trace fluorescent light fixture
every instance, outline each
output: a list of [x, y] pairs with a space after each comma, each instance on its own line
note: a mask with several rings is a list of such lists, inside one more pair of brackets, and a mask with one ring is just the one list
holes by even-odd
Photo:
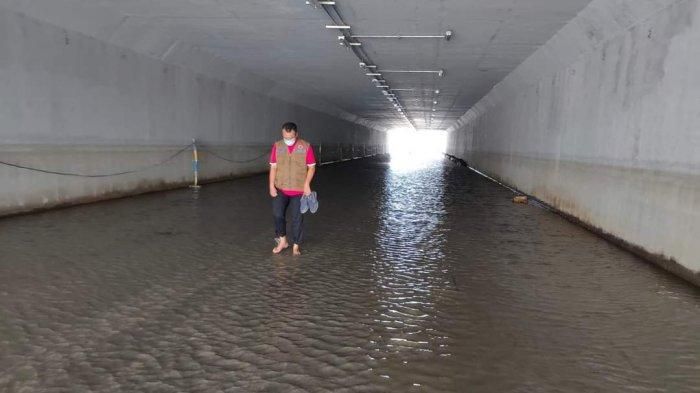
[[326, 25], [325, 27], [328, 29], [337, 29], [342, 30], [351, 29], [351, 26], [345, 25]]
[[382, 90], [382, 92], [384, 95], [388, 95], [389, 94], [388, 91], [384, 90]]
[[352, 46], [361, 46], [363, 45], [359, 42], [349, 42], [349, 45]]
[[444, 70], [440, 69], [441, 70], [397, 70], [383, 69], [379, 71], [385, 73], [431, 73], [438, 74], [441, 78], [444, 74]]
[[385, 80], [381, 79], [372, 79], [372, 82], [375, 83], [382, 83], [386, 82]]
[[437, 105], [438, 103], [439, 102], [435, 100], [434, 102], [433, 100], [433, 104]]
[[366, 73], [367, 76], [380, 76], [383, 74], [379, 73]]
[[420, 39], [421, 38], [433, 38], [444, 39], [449, 41], [452, 37], [453, 33], [451, 30], [447, 30], [446, 32], [440, 35], [357, 35], [352, 38], [390, 38], [399, 39], [416, 38]]
[[434, 92], [436, 93], [434, 94], [440, 94], [440, 90], [438, 89], [437, 88]]
[[376, 85], [377, 88], [388, 88], [391, 86], [385, 85]]
[[337, 4], [336, 3], [335, 1], [321, 0], [322, 1], [316, 0], [307, 0], [306, 3], [307, 5], [311, 5], [315, 7], [313, 8], [319, 8], [320, 5], [329, 5], [333, 6]]

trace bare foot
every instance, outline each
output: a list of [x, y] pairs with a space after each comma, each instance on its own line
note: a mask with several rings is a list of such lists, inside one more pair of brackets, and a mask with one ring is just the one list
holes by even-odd
[[278, 241], [277, 246], [271, 251], [275, 254], [279, 254], [285, 249], [289, 247], [289, 245], [285, 237], [282, 237], [276, 240]]
[[301, 255], [300, 246], [296, 244], [293, 247], [293, 255], [295, 256], [299, 256]]

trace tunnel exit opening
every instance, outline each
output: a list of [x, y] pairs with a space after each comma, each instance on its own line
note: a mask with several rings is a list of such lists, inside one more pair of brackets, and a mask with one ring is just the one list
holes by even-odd
[[388, 152], [391, 157], [391, 167], [397, 169], [419, 169], [425, 167], [431, 163], [442, 158], [447, 145], [447, 132], [440, 130], [416, 130], [405, 128], [397, 128], [389, 131], [387, 139], [388, 147]]

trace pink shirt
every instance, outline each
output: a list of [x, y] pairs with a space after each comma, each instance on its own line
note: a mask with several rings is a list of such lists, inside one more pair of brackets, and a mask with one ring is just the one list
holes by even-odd
[[[306, 155], [306, 161], [307, 167], [311, 167], [316, 165], [315, 155], [314, 154], [313, 149], [310, 145]], [[271, 166], [276, 166], [277, 162], [276, 151], [277, 150], [275, 144], [273, 144], [269, 162]], [[303, 195], [303, 190], [283, 190], [282, 191], [286, 196], [293, 197]], [[288, 154], [292, 154], [297, 144], [296, 142], [291, 146], [287, 146], [288, 150]]]

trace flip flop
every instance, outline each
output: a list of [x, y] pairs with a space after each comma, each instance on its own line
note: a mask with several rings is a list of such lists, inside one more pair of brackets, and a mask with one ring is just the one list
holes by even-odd
[[309, 208], [310, 213], [315, 213], [318, 211], [319, 205], [317, 194], [314, 190], [309, 196], [308, 199], [307, 203]]
[[301, 196], [300, 205], [300, 210], [302, 214], [305, 214], [308, 210], [309, 212], [309, 201], [307, 196], [303, 195]]

